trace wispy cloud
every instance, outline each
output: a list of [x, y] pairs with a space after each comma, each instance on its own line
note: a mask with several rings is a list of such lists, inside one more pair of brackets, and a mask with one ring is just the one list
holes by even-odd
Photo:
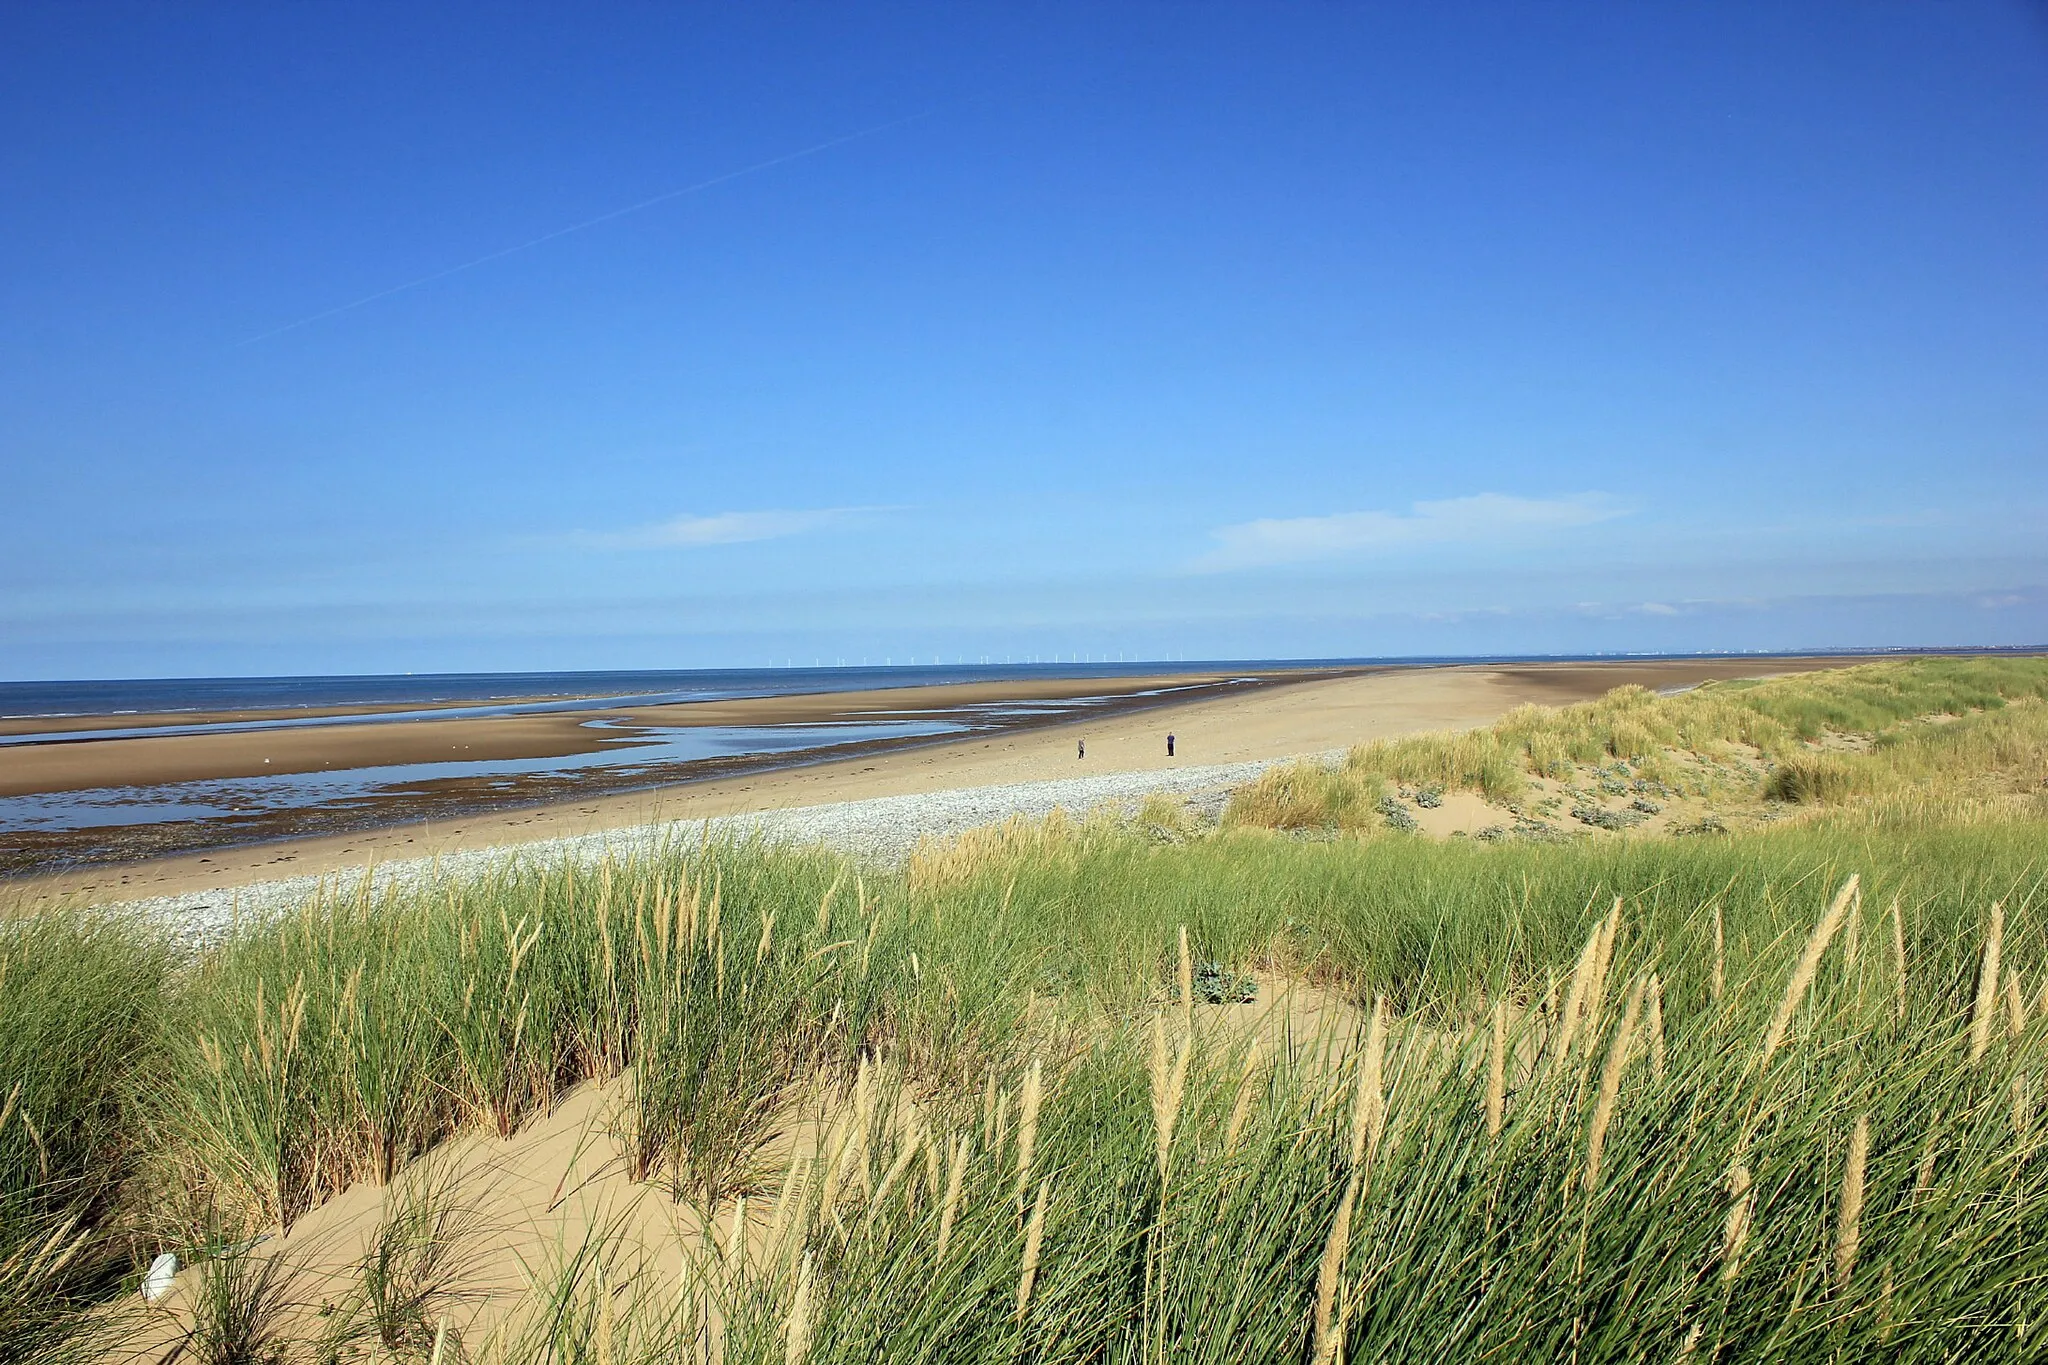
[[1587, 493], [1550, 498], [1529, 498], [1484, 492], [1467, 497], [1414, 503], [1407, 512], [1363, 511], [1284, 519], [1261, 519], [1219, 527], [1213, 534], [1219, 545], [1195, 563], [1199, 570], [1216, 571], [1328, 560], [1417, 547], [1500, 542], [1597, 523], [1627, 514], [1627, 509], [1605, 494]]
[[611, 532], [576, 531], [568, 539], [585, 548], [618, 550], [698, 547], [782, 539], [812, 533], [884, 509], [855, 507], [845, 508], [732, 511], [706, 515], [684, 514], [658, 522]]

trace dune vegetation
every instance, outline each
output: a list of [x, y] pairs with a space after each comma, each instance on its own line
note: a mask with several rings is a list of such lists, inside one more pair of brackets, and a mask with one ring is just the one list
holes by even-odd
[[[195, 946], [148, 922], [84, 908], [0, 925], [0, 1358], [238, 1361], [966, 1361], [2031, 1360], [2048, 1325], [2048, 936], [2042, 903], [2047, 672], [2030, 661], [1934, 661], [1516, 715], [1486, 733], [1369, 746], [1336, 771], [1319, 819], [1270, 819], [1277, 780], [1206, 829], [1177, 807], [992, 827], [881, 870], [802, 850], [706, 845], [594, 866], [507, 861], [493, 876], [376, 895], [349, 887]], [[1625, 763], [1642, 781], [1710, 783], [1796, 814], [1701, 837], [1429, 839], [1345, 816], [1350, 789], [1438, 783], [1500, 794]], [[476, 1269], [503, 1221], [447, 1154], [507, 1151], [580, 1103], [600, 1116], [576, 1151], [666, 1209], [658, 1244], [597, 1217], [503, 1283]], [[313, 1271], [301, 1230], [353, 1200], [376, 1214], [345, 1265]], [[133, 1291], [163, 1251], [187, 1267], [157, 1307]], [[1782, 775], [1796, 763], [1839, 765], [1847, 779], [1799, 785]]]
[[1356, 831], [1405, 826], [1415, 814], [1406, 803], [1461, 789], [1480, 794], [1514, 822], [1500, 831], [1539, 836], [1557, 831], [1546, 819], [1569, 805], [1581, 823], [1598, 829], [1628, 828], [1668, 803], [1713, 817], [1782, 816], [1784, 805], [1830, 806], [1870, 799], [1971, 808], [2014, 796], [2037, 796], [2048, 761], [2048, 660], [2027, 657], [1898, 660], [1761, 681], [1709, 683], [1672, 697], [1624, 686], [1595, 701], [1556, 708], [1523, 706], [1492, 726], [1463, 732], [1380, 740], [1357, 747], [1338, 765], [1305, 762], [1274, 769], [1236, 794], [1227, 817], [1234, 823], [1271, 828]]

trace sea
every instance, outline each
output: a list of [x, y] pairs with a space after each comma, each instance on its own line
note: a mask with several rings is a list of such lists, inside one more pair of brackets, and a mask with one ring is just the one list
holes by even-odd
[[[395, 707], [472, 703], [478, 715], [537, 705], [551, 709], [694, 701], [910, 686], [1044, 679], [1114, 679], [1180, 673], [1256, 673], [1274, 670], [1468, 664], [1554, 663], [1746, 657], [1808, 657], [1915, 653], [2004, 653], [2008, 650], [1948, 649], [1919, 651], [1892, 649], [1579, 654], [1427, 655], [1285, 659], [1103, 661], [1082, 659], [1031, 663], [936, 663], [919, 665], [610, 671], [511, 672], [39, 681], [0, 681], [0, 718], [362, 706]], [[562, 698], [561, 702], [524, 702], [533, 698]]]
[[[1366, 661], [1083, 662], [722, 669], [464, 673], [0, 682], [0, 718], [79, 716], [374, 706], [381, 708], [434, 707], [438, 716], [641, 705], [917, 686], [1044, 679], [1118, 679], [1179, 672], [1197, 673], [1343, 665]], [[446, 710], [447, 703], [470, 703], [462, 710]]]

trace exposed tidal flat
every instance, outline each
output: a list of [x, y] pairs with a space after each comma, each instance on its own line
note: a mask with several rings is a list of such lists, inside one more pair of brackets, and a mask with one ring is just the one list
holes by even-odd
[[[12, 1098], [0, 1134], [0, 1354], [58, 1359], [557, 1360], [1493, 1360], [2031, 1360], [2048, 1298], [2048, 944], [2040, 909], [2048, 813], [2048, 662], [1930, 659], [1511, 707], [1458, 729], [1383, 732], [1339, 753], [1050, 778], [812, 803], [789, 831], [591, 832], [599, 843], [460, 855], [325, 887], [195, 939], [159, 915], [77, 906], [0, 925], [0, 1070]], [[1165, 713], [1224, 757], [1199, 708], [1292, 705], [1295, 737], [1373, 679], [1312, 683]], [[163, 1254], [180, 1265], [151, 1305], [135, 1290]], [[1009, 751], [975, 760], [1022, 775], [1040, 756]]]
[[[992, 734], [1082, 715], [1103, 716], [1176, 698], [1220, 695], [1256, 687], [1292, 673], [1148, 675], [1140, 671], [1096, 669], [1093, 676], [955, 680], [945, 675], [917, 686], [847, 687], [856, 677], [741, 675], [638, 695], [460, 698], [419, 696], [369, 703], [26, 715], [0, 721], [0, 872], [22, 873], [78, 862], [94, 863], [560, 802], [832, 757], [872, 755], [950, 735]], [[79, 701], [51, 688], [53, 696], [8, 698], [26, 706]], [[825, 689], [792, 693], [792, 684]]]

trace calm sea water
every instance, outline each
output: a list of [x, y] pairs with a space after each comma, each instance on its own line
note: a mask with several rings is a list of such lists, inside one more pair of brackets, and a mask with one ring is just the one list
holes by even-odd
[[[616, 706], [622, 698], [651, 704], [927, 685], [1033, 679], [1115, 679], [1164, 673], [1319, 666], [1315, 663], [1069, 663], [1013, 665], [944, 665], [648, 671], [500, 673], [0, 682], [0, 717], [316, 708], [363, 705], [396, 708], [470, 702], [479, 713], [581, 706]], [[518, 705], [532, 698], [562, 698], [560, 702]]]
[[[543, 697], [594, 699], [607, 706], [624, 697], [660, 702], [855, 690], [867, 688], [1030, 679], [1110, 679], [1183, 672], [1256, 672], [1280, 668], [1344, 667], [1460, 663], [1581, 662], [1621, 659], [1728, 658], [1727, 654], [1433, 656], [1371, 657], [1301, 660], [1223, 660], [1001, 664], [954, 663], [912, 666], [433, 674], [0, 682], [0, 717], [333, 707], [356, 705], [404, 706], [465, 701], [495, 712], [516, 699]], [[1813, 656], [1817, 651], [1782, 652], [1777, 657]]]

